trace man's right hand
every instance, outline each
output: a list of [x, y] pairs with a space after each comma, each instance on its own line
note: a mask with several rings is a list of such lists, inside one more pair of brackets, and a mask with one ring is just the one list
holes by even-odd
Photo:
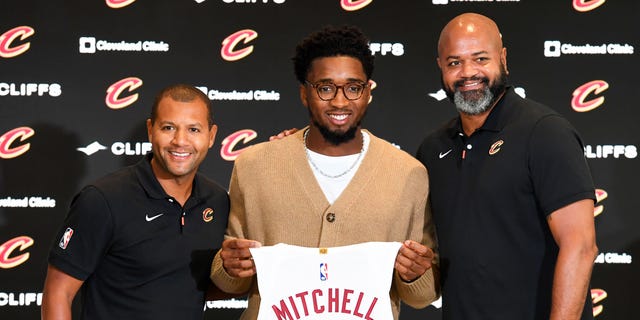
[[285, 130], [281, 132], [276, 135], [270, 136], [269, 141], [278, 140], [295, 133], [299, 130], [296, 128], [290, 128], [292, 129]]
[[225, 271], [230, 275], [234, 277], [252, 277], [256, 272], [255, 266], [249, 248], [254, 248], [261, 247], [261, 243], [257, 241], [242, 239], [228, 239], [223, 242], [220, 254]]

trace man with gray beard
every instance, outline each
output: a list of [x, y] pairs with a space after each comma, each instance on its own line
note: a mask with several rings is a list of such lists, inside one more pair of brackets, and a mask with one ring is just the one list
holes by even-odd
[[491, 19], [478, 14], [467, 13], [456, 17], [445, 26], [439, 38], [437, 62], [441, 70], [443, 88], [458, 110], [459, 115], [427, 137], [418, 149], [417, 157], [429, 170], [430, 203], [438, 237], [443, 305], [443, 319], [593, 319], [588, 287], [593, 264], [597, 252], [593, 214], [595, 194], [589, 168], [584, 157], [582, 142], [576, 130], [563, 118], [552, 109], [530, 100], [521, 98], [506, 84], [508, 74], [506, 54], [498, 27]]

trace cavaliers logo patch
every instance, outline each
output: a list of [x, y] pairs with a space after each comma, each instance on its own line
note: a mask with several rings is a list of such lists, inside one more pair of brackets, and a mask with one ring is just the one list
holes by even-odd
[[203, 219], [205, 222], [209, 222], [213, 220], [214, 213], [213, 209], [209, 208], [206, 208], [203, 212]]
[[504, 143], [504, 141], [503, 140], [499, 140], [492, 144], [489, 150], [489, 155], [493, 155], [499, 152], [501, 148], [501, 147]]

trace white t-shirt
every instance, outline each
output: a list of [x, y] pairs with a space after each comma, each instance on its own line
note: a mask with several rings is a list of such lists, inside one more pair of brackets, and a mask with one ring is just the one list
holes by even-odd
[[[349, 172], [342, 176], [337, 178], [330, 178], [325, 176], [320, 173], [311, 165], [314, 175], [327, 199], [332, 205], [344, 190], [354, 176], [367, 153], [370, 141], [370, 137], [366, 132], [362, 131], [363, 139], [363, 146], [362, 155], [356, 154], [344, 156], [327, 156], [308, 149], [308, 154], [312, 161], [324, 172], [330, 175], [336, 175], [341, 173], [348, 169], [352, 165], [354, 166]], [[355, 160], [358, 162], [354, 164]]]
[[389, 296], [395, 261], [401, 242], [367, 242], [348, 246], [325, 248], [309, 248], [282, 244], [250, 249], [253, 257], [257, 272], [258, 287], [261, 298], [258, 320], [287, 319], [323, 320], [338, 319], [342, 320], [355, 319], [393, 319], [391, 304]]

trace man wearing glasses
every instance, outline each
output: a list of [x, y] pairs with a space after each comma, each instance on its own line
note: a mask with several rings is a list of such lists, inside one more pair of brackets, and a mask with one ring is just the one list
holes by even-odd
[[433, 264], [435, 243], [430, 213], [427, 209], [428, 181], [426, 169], [410, 155], [360, 127], [371, 97], [373, 62], [367, 39], [358, 28], [344, 26], [340, 28], [329, 27], [311, 34], [298, 45], [293, 60], [302, 103], [308, 109], [310, 120], [309, 126], [283, 139], [256, 145], [242, 153], [235, 162], [230, 184], [231, 208], [226, 240], [213, 262], [211, 278], [218, 287], [229, 293], [249, 293], [249, 304], [241, 319], [255, 319], [260, 305], [255, 269], [249, 248], [280, 243], [314, 248], [342, 246], [372, 241], [403, 242], [395, 261], [389, 297], [394, 318], [398, 319], [400, 300], [415, 308], [423, 308], [437, 298]]

